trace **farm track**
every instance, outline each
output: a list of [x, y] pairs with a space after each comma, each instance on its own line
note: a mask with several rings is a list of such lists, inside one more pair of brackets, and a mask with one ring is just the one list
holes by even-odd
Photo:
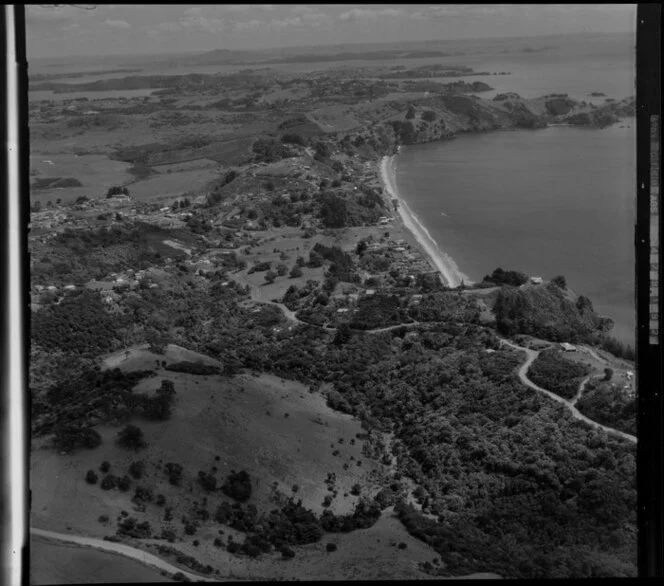
[[525, 352], [527, 357], [525, 362], [519, 367], [518, 375], [521, 381], [527, 386], [548, 396], [568, 408], [575, 418], [581, 420], [598, 429], [602, 429], [609, 434], [616, 436], [636, 444], [638, 439], [632, 435], [601, 424], [587, 417], [578, 411], [574, 404], [580, 397], [590, 376], [581, 382], [579, 391], [573, 400], [569, 401], [560, 396], [537, 385], [528, 379], [527, 373], [531, 365], [539, 355], [539, 351], [535, 351], [515, 344], [504, 339], [500, 339], [501, 343], [505, 344], [515, 349]]
[[137, 548], [128, 545], [106, 541], [95, 538], [54, 532], [31, 527], [30, 532], [33, 536], [79, 545], [77, 546], [90, 547], [121, 555], [138, 561], [149, 567], [167, 572], [172, 575], [180, 572], [192, 581], [199, 581], [210, 582], [219, 581], [216, 579], [192, 573], [173, 565], [166, 561], [154, 555]]

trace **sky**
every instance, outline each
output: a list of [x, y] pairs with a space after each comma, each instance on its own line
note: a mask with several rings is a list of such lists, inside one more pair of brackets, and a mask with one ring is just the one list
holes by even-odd
[[636, 19], [636, 4], [488, 5], [336, 4], [318, 5], [239, 5], [235, 4], [199, 5], [82, 5], [26, 5], [27, 49], [29, 58], [198, 52], [220, 49], [239, 50], [354, 43], [534, 36], [573, 33], [634, 32]]

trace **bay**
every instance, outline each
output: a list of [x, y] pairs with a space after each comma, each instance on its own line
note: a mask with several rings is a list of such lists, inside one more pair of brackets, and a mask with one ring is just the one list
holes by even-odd
[[441, 249], [452, 257], [462, 272], [477, 282], [497, 267], [520, 270], [530, 275], [548, 278], [562, 274], [575, 292], [590, 297], [598, 313], [611, 317], [616, 322], [611, 334], [628, 344], [634, 344], [635, 312], [634, 226], [636, 215], [636, 132], [634, 119], [627, 120], [606, 129], [585, 129], [570, 127], [553, 127], [531, 131], [522, 130], [462, 135], [455, 140], [403, 147], [396, 163], [396, 182], [401, 196], [429, 231]]

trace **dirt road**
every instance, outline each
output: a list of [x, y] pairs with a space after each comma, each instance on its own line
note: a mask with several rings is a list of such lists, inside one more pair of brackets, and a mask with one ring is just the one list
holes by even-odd
[[100, 539], [54, 532], [31, 527], [30, 531], [32, 535], [63, 542], [72, 543], [81, 546], [90, 547], [115, 553], [131, 558], [153, 568], [165, 571], [172, 575], [179, 572], [191, 580], [196, 581], [213, 582], [218, 580], [214, 578], [205, 577], [194, 574], [175, 566], [160, 558], [144, 551], [124, 544], [111, 542]]
[[[608, 433], [634, 443], [637, 443], [637, 437], [603, 425], [595, 421], [590, 419], [578, 411], [573, 403], [559, 396], [552, 392], [542, 388], [530, 381], [526, 375], [530, 366], [538, 356], [540, 352], [525, 348], [517, 345], [502, 338], [501, 342], [511, 347], [526, 353], [527, 359], [519, 369], [518, 374], [521, 381], [529, 387], [548, 396], [568, 408], [575, 418], [583, 421], [596, 428], [601, 429]], [[584, 387], [588, 379], [586, 379], [580, 384]], [[578, 392], [575, 401], [581, 396]], [[583, 388], [579, 390], [582, 392]]]

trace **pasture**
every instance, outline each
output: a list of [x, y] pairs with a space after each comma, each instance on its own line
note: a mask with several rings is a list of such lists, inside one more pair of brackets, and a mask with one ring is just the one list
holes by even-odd
[[63, 584], [91, 584], [108, 582], [119, 583], [154, 582], [173, 582], [169, 577], [165, 577], [157, 570], [120, 555], [79, 546], [57, 542], [32, 536], [30, 546], [30, 584], [35, 586]]

